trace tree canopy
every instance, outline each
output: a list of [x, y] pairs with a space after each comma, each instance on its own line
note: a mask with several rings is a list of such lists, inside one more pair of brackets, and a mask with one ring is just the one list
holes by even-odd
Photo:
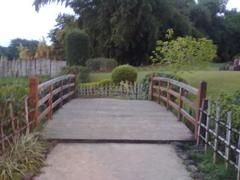
[[240, 32], [240, 13], [234, 10], [230, 11], [226, 10], [227, 0], [198, 0], [197, 4], [195, 0], [118, 0], [115, 1], [111, 0], [35, 0], [34, 5], [36, 10], [49, 3], [56, 2], [63, 3], [71, 7], [77, 15], [78, 19], [62, 16], [62, 21], [57, 20], [60, 25], [50, 33], [53, 41], [56, 45], [54, 38], [59, 37], [59, 32], [66, 31], [66, 27], [72, 28], [70, 24], [75, 24], [79, 29], [83, 29], [89, 35], [90, 41], [90, 53], [92, 57], [99, 57], [103, 56], [117, 59], [120, 64], [129, 63], [133, 65], [138, 65], [146, 63], [154, 48], [157, 40], [165, 40], [165, 31], [170, 28], [174, 29], [174, 33], [175, 38], [182, 36], [192, 36], [196, 38], [207, 38], [212, 40], [218, 47], [218, 61], [226, 61], [231, 60], [234, 56], [240, 52], [240, 43], [238, 39]]

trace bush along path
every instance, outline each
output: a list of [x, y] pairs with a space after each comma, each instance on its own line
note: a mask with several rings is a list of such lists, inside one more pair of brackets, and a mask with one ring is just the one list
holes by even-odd
[[182, 159], [183, 163], [193, 179], [200, 180], [229, 180], [236, 179], [236, 174], [235, 170], [231, 167], [230, 166], [227, 170], [225, 167], [224, 161], [219, 160], [218, 164], [213, 164], [212, 152], [205, 152], [203, 147], [202, 146], [198, 146], [193, 143], [186, 143], [176, 142], [174, 144], [177, 155]]
[[51, 147], [49, 143], [41, 138], [38, 134], [32, 134], [30, 135], [26, 135], [19, 138], [16, 142], [11, 145], [6, 153], [0, 157], [0, 179], [3, 180], [13, 180], [30, 179], [34, 176], [40, 173], [40, 169], [46, 164], [44, 162]]

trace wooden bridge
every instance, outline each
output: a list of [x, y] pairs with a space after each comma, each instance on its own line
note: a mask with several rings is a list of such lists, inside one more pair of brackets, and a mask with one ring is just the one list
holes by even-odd
[[[172, 146], [167, 143], [174, 141], [202, 141], [205, 146], [205, 152], [209, 147], [214, 150], [213, 157], [215, 163], [218, 154], [225, 159], [226, 167], [231, 163], [237, 170], [239, 180], [240, 174], [239, 146], [240, 138], [239, 130], [232, 128], [231, 119], [231, 112], [227, 112], [227, 122], [220, 121], [220, 107], [216, 105], [216, 117], [212, 118], [211, 112], [212, 108], [211, 102], [205, 101], [207, 84], [202, 81], [198, 89], [181, 82], [161, 77], [150, 77], [149, 100], [138, 100], [139, 86], [130, 86], [126, 92], [124, 88], [110, 89], [115, 87], [109, 84], [93, 87], [77, 87], [74, 75], [65, 75], [39, 85], [36, 77], [30, 78], [30, 90], [29, 95], [25, 100], [25, 123], [20, 123], [14, 116], [11, 100], [9, 104], [9, 124], [0, 123], [1, 153], [6, 149], [6, 144], [17, 139], [20, 134], [27, 134], [42, 121], [46, 120], [46, 125], [42, 132], [47, 139], [71, 142], [85, 142], [83, 143], [62, 143], [58, 145], [52, 156], [48, 157], [48, 163], [53, 166], [45, 168], [45, 173], [38, 179], [69, 179], [70, 174], [72, 179], [101, 179], [124, 179], [128, 180], [147, 179], [158, 179], [164, 175], [165, 179], [174, 179], [178, 177], [182, 179], [191, 179], [182, 166], [181, 161], [176, 155]], [[225, 128], [225, 132], [219, 135], [218, 127]], [[137, 99], [128, 101], [128, 96]], [[11, 131], [5, 131], [6, 124]], [[238, 141], [230, 139], [238, 136]], [[88, 169], [95, 169], [94, 173]], [[125, 157], [130, 154], [129, 159]], [[128, 169], [133, 169], [133, 173]], [[113, 98], [116, 93], [117, 97]]]
[[[200, 113], [200, 107], [206, 95], [206, 83], [201, 83], [199, 90], [186, 84], [167, 78], [155, 77], [151, 78], [150, 93], [150, 97], [152, 101], [111, 99], [112, 98], [77, 98], [64, 105], [63, 104], [71, 99], [74, 95], [76, 90], [75, 79], [74, 75], [68, 75], [57, 78], [39, 85], [36, 78], [31, 79], [31, 85], [30, 100], [32, 109], [31, 116], [32, 120], [37, 123], [45, 118], [50, 119], [44, 129], [43, 134], [47, 139], [56, 140], [85, 141], [141, 142], [160, 142], [183, 141], [190, 141], [197, 138], [198, 128], [198, 124]], [[191, 132], [181, 120], [184, 120], [192, 129], [194, 133]], [[61, 107], [53, 116], [52, 115], [55, 109]], [[159, 103], [163, 104], [160, 107]]]

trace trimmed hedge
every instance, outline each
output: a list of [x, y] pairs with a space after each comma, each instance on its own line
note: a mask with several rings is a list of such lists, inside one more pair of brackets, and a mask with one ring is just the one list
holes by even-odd
[[88, 68], [81, 66], [67, 66], [69, 67], [64, 67], [62, 70], [61, 74], [75, 74], [78, 78], [78, 80], [82, 83], [88, 82], [90, 78], [90, 72]]
[[123, 65], [116, 67], [112, 72], [112, 79], [113, 83], [117, 83], [116, 84], [121, 82], [122, 81], [128, 81], [133, 83], [134, 82], [137, 80], [137, 71], [133, 66], [127, 65]]
[[96, 58], [88, 59], [86, 63], [86, 65], [91, 71], [102, 72], [107, 72], [112, 71], [112, 69], [116, 67], [118, 64], [116, 60], [114, 59], [107, 58], [101, 57], [100, 58]]

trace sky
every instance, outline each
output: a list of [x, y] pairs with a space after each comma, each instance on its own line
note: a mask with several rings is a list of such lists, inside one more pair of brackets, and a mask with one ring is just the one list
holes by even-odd
[[[53, 4], [47, 5], [41, 8], [39, 12], [36, 12], [33, 6], [32, 7], [33, 0], [0, 0], [0, 46], [8, 46], [11, 40], [17, 38], [21, 38], [31, 40], [41, 40], [44, 36], [46, 39], [48, 34], [50, 30], [54, 28], [56, 18], [59, 13], [64, 13], [73, 14], [72, 9], [62, 6], [58, 4]], [[229, 9], [236, 8], [240, 11], [240, 0], [229, 0], [227, 8]]]

